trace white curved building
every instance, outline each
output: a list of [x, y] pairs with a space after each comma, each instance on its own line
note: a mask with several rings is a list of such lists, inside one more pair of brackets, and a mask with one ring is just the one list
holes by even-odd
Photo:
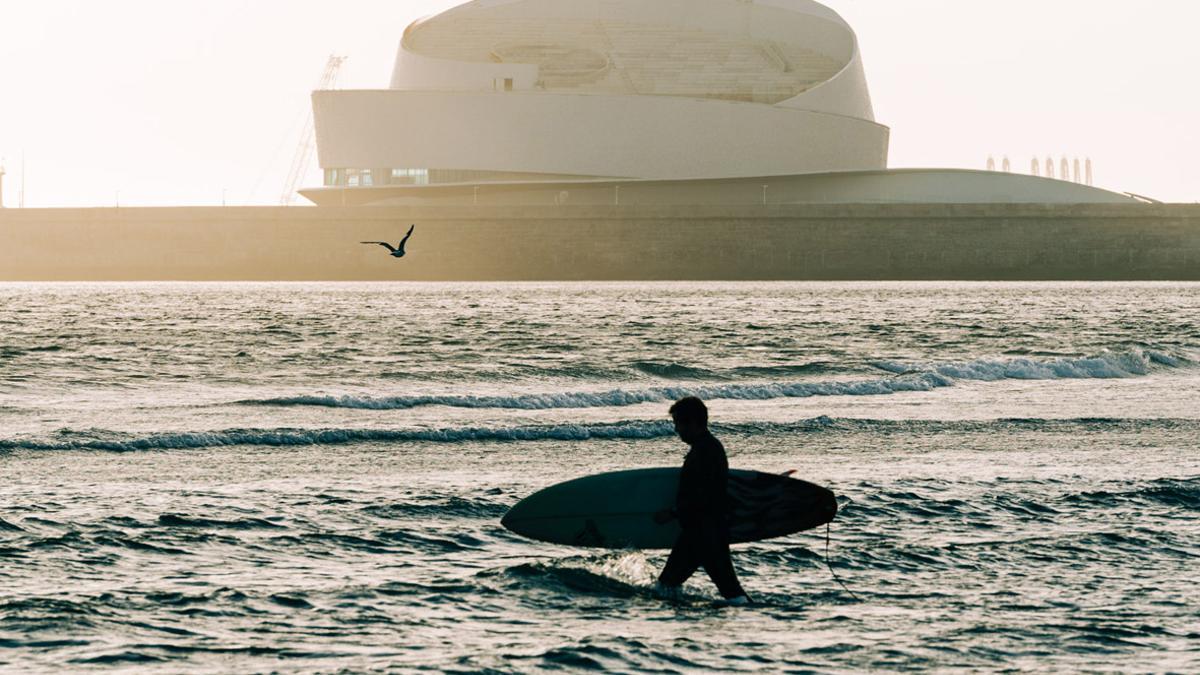
[[622, 186], [637, 190], [641, 203], [690, 203], [712, 193], [713, 181], [722, 181], [730, 200], [786, 203], [829, 202], [1127, 201], [1126, 196], [1043, 178], [1033, 190], [1028, 177], [935, 170], [893, 176], [887, 170], [889, 129], [875, 121], [857, 37], [834, 11], [810, 0], [477, 0], [413, 24], [403, 34], [390, 89], [366, 91], [319, 91], [313, 96], [320, 164], [326, 185], [302, 193], [321, 204], [462, 202], [466, 185], [474, 202], [510, 188], [532, 203], [563, 203], [575, 188], [613, 188], [616, 203]]

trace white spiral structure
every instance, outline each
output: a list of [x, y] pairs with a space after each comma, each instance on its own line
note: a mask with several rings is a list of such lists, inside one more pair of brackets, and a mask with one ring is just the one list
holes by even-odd
[[747, 181], [733, 199], [790, 202], [819, 201], [1122, 201], [1127, 197], [1073, 186], [1033, 182], [1006, 174], [924, 169], [921, 173], [887, 171], [889, 128], [876, 124], [856, 34], [837, 13], [811, 0], [476, 0], [416, 23], [404, 30], [389, 90], [315, 91], [313, 101], [320, 164], [325, 173], [324, 187], [302, 192], [318, 204], [424, 203], [448, 194], [449, 186], [471, 186], [494, 195], [499, 184], [543, 189], [532, 201], [578, 197], [581, 184], [613, 183], [613, 203], [619, 202], [619, 187], [638, 182], [642, 201], [703, 202], [711, 181]]
[[[888, 129], [875, 123], [856, 37], [839, 15], [810, 0], [476, 0], [410, 26], [403, 35], [390, 90], [318, 92], [313, 96], [322, 168], [350, 171], [351, 183], [471, 182], [541, 176], [663, 179], [708, 178], [880, 169], [887, 163]], [[333, 173], [326, 184], [347, 184], [346, 176]]]

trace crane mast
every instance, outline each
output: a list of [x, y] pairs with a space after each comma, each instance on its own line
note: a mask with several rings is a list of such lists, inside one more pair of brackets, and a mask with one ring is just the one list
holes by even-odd
[[[280, 200], [280, 204], [286, 206], [293, 204], [296, 200], [298, 187], [308, 172], [310, 162], [315, 149], [314, 122], [311, 107], [305, 125], [302, 131], [300, 141], [293, 158]], [[314, 90], [320, 91], [334, 88], [341, 68], [347, 58], [331, 55], [326, 64], [322, 75]]]

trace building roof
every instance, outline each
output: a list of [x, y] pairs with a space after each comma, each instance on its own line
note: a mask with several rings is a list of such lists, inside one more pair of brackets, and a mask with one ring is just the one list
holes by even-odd
[[[536, 68], [535, 88], [542, 91], [670, 96], [774, 104], [792, 99], [836, 77], [856, 55], [853, 33], [831, 10], [806, 0], [788, 0], [762, 4], [740, 0], [597, 0], [477, 0], [412, 25], [405, 34], [401, 49], [424, 56], [458, 63], [531, 65]], [[403, 87], [404, 74], [397, 71], [396, 80]]]

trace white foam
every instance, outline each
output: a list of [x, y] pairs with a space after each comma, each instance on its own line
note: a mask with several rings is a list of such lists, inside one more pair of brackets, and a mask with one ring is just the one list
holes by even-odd
[[430, 406], [444, 406], [457, 408], [538, 410], [619, 407], [675, 401], [686, 396], [696, 396], [703, 399], [758, 400], [836, 396], [883, 396], [906, 392], [920, 392], [953, 386], [955, 381], [995, 381], [1007, 379], [1031, 380], [1140, 377], [1147, 375], [1157, 368], [1177, 368], [1189, 363], [1186, 359], [1148, 350], [1136, 350], [1075, 359], [983, 359], [965, 362], [912, 364], [889, 361], [876, 362], [871, 365], [898, 376], [882, 379], [827, 381], [790, 381], [705, 385], [687, 385], [592, 392], [560, 392], [487, 396], [445, 395], [399, 396], [388, 397], [308, 395], [242, 402], [255, 405], [302, 406], [373, 410], [399, 410]]
[[1187, 361], [1164, 353], [1147, 350], [1132, 350], [1123, 352], [1111, 352], [1092, 357], [1049, 359], [1045, 360], [1025, 359], [983, 359], [965, 362], [951, 363], [904, 364], [896, 362], [880, 362], [873, 365], [889, 372], [909, 374], [918, 372], [933, 373], [956, 380], [993, 381], [1008, 379], [1033, 380], [1068, 379], [1113, 379], [1139, 377], [1151, 374], [1156, 367], [1179, 368]]
[[301, 396], [246, 402], [260, 405], [307, 406], [379, 410], [394, 410], [436, 405], [464, 408], [499, 408], [533, 410], [573, 408], [617, 407], [673, 401], [686, 396], [696, 396], [707, 399], [760, 400], [821, 396], [875, 396], [907, 391], [926, 391], [951, 384], [946, 378], [931, 372], [909, 377], [837, 382], [777, 382], [773, 383], [664, 387], [630, 390], [619, 389], [602, 392], [572, 392], [499, 396], [401, 396], [397, 397], [329, 396]]
[[110, 433], [83, 434], [79, 439], [50, 441], [28, 440], [0, 440], [0, 449], [53, 450], [97, 450], [118, 452], [239, 446], [293, 446], [336, 445], [365, 442], [388, 442], [395, 443], [428, 442], [442, 443], [528, 441], [576, 441], [614, 439], [652, 439], [674, 435], [673, 425], [664, 421], [631, 421], [612, 424], [588, 425], [555, 425], [512, 427], [470, 427], [435, 429], [400, 429], [396, 430], [370, 429], [258, 429], [167, 433], [138, 437], [120, 437]]
[[[464, 443], [614, 440], [648, 440], [675, 436], [674, 428], [669, 422], [640, 420], [590, 425], [552, 425], [509, 427], [467, 427], [432, 429], [240, 429], [220, 431], [160, 433], [140, 437], [108, 431], [57, 432], [54, 440], [24, 439], [0, 440], [0, 450], [32, 450], [55, 451], [91, 450], [125, 452], [243, 446], [307, 446], [381, 442], [398, 444], [415, 443]], [[964, 432], [993, 432], [998, 429], [1091, 427], [1195, 429], [1200, 420], [1182, 419], [1146, 419], [1128, 418], [952, 420], [901, 420], [819, 417], [780, 423], [715, 424], [714, 428], [720, 434], [759, 436], [792, 435], [802, 433], [897, 431], [926, 433], [947, 431]]]

